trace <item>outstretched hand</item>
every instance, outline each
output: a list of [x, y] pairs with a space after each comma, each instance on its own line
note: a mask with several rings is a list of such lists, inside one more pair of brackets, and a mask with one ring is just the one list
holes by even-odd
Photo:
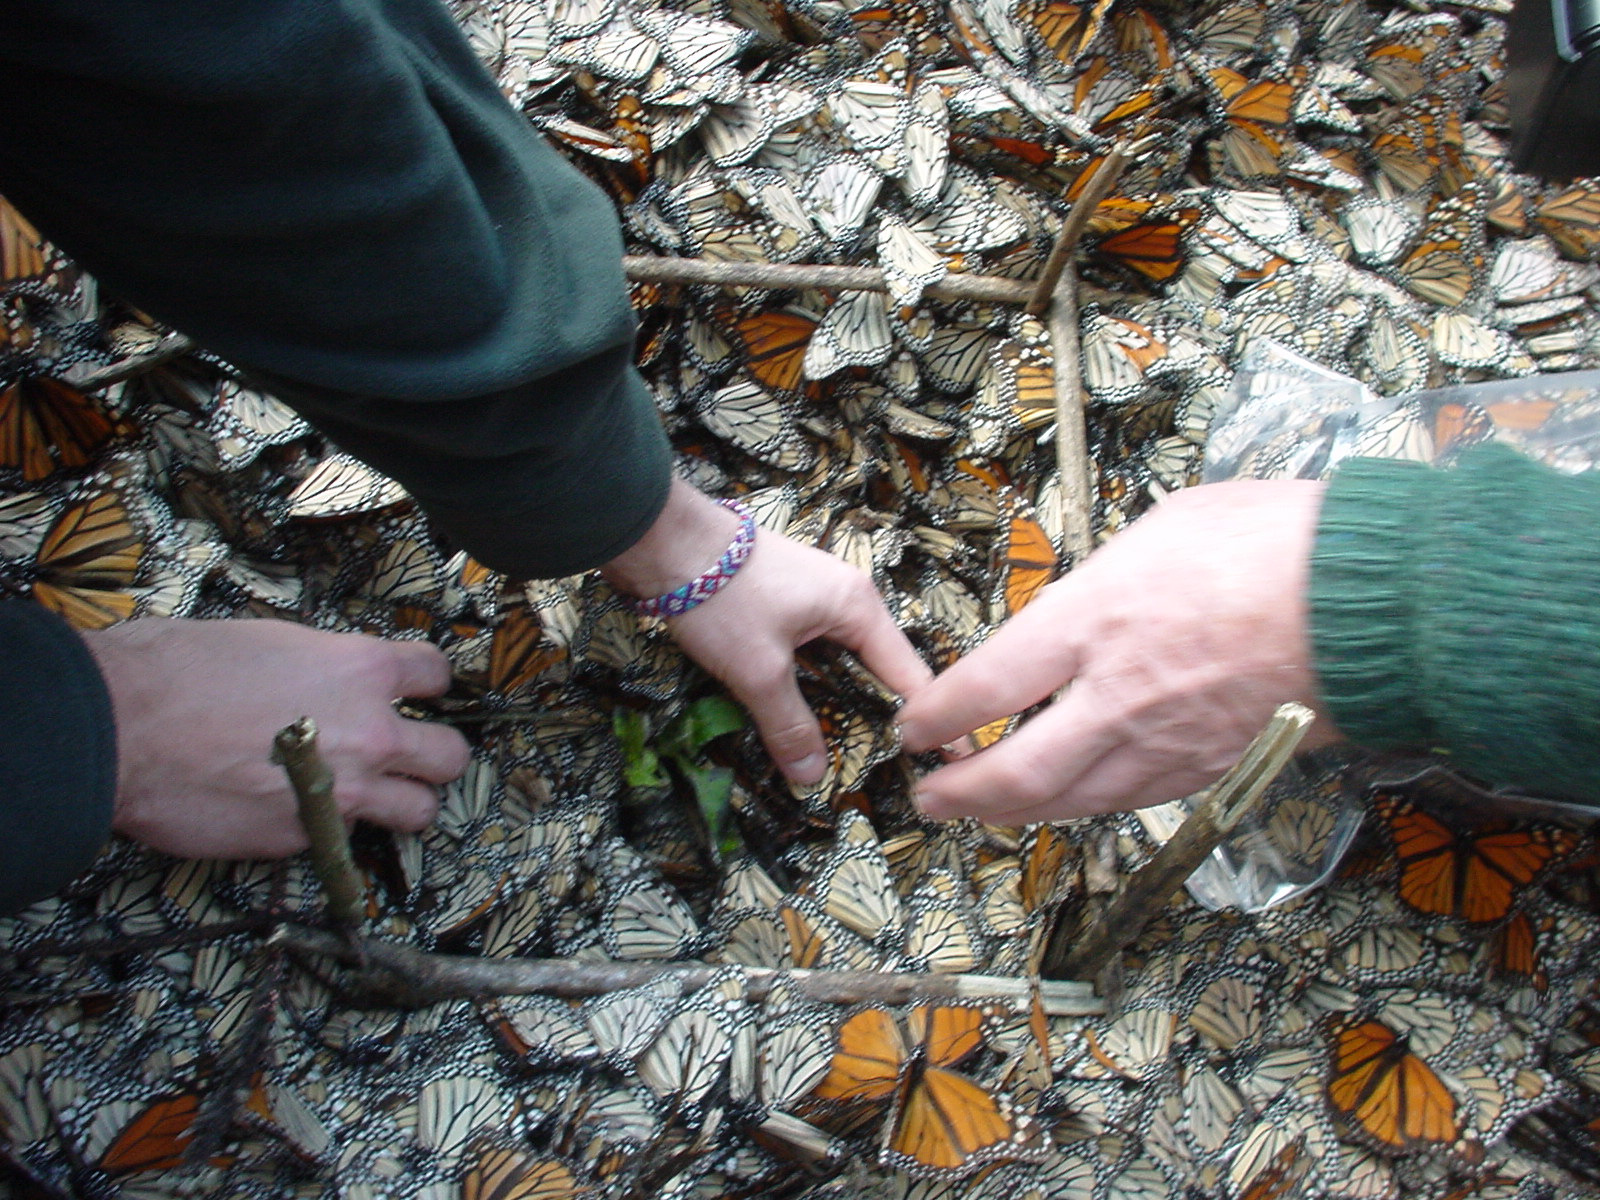
[[[827, 751], [820, 725], [798, 689], [793, 652], [805, 643], [822, 637], [851, 649], [889, 687], [904, 696], [916, 694], [932, 675], [893, 621], [868, 577], [840, 559], [761, 529], [749, 558], [723, 590], [683, 615], [668, 620], [669, 629], [687, 654], [725, 683], [750, 712], [767, 749], [788, 779], [802, 785], [817, 783], [826, 774]], [[674, 589], [715, 562], [737, 529], [737, 518], [686, 483], [676, 480], [665, 511], [642, 541], [603, 569], [607, 579], [634, 596], [652, 596]]]
[[308, 845], [287, 776], [271, 759], [275, 733], [304, 714], [317, 721], [319, 751], [335, 775], [335, 798], [348, 822], [360, 818], [397, 830], [419, 830], [432, 820], [439, 806], [435, 787], [461, 775], [470, 754], [465, 739], [454, 729], [402, 717], [394, 708], [395, 699], [440, 696], [451, 684], [449, 660], [433, 645], [316, 630], [284, 621], [146, 619], [83, 635], [106, 680], [113, 704], [118, 750], [118, 784], [112, 828], [163, 852], [185, 857], [282, 857]]
[[[1249, 481], [1204, 486], [1175, 493], [1048, 588], [985, 643], [908, 700], [901, 713], [904, 743], [912, 751], [930, 750], [1055, 695], [1054, 702], [995, 745], [940, 768], [921, 781], [916, 803], [934, 818], [969, 816], [1009, 824], [1070, 818], [1155, 804], [1194, 793], [1225, 774], [1282, 702], [1293, 700], [1318, 708], [1308, 631], [1309, 562], [1324, 485], [1313, 481]], [[1338, 740], [1331, 721], [1320, 711], [1305, 748]]]

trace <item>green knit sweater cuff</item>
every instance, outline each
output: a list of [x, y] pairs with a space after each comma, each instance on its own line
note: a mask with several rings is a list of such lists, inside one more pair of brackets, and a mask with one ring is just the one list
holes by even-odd
[[1322, 507], [1312, 561], [1310, 600], [1313, 651], [1325, 702], [1339, 727], [1356, 742], [1367, 745], [1431, 745], [1437, 737], [1416, 700], [1417, 677], [1415, 596], [1409, 576], [1420, 550], [1419, 511], [1430, 473], [1422, 464], [1367, 459], [1347, 461], [1330, 482]]
[[1325, 700], [1337, 723], [1353, 740], [1370, 746], [1442, 748], [1466, 771], [1494, 783], [1600, 801], [1600, 496], [1600, 475], [1563, 476], [1499, 444], [1471, 450], [1453, 469], [1437, 471], [1409, 463], [1363, 460], [1344, 463], [1328, 487], [1312, 562], [1312, 640]]

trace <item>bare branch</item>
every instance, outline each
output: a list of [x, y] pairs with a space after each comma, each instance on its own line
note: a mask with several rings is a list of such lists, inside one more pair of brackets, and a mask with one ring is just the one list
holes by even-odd
[[[699, 963], [663, 962], [593, 962], [559, 959], [502, 959], [431, 954], [403, 944], [366, 939], [356, 948], [337, 936], [302, 926], [284, 925], [273, 938], [294, 951], [333, 958], [353, 968], [352, 983], [389, 1003], [414, 1008], [450, 999], [541, 993], [573, 998], [601, 995], [671, 977], [686, 992], [702, 987], [727, 968]], [[761, 1000], [779, 978], [786, 978], [803, 994], [817, 1001], [841, 1004], [864, 1002], [899, 1004], [922, 1000], [1014, 1000], [1020, 1009], [1032, 1001], [1032, 980], [1008, 977], [741, 967], [749, 999]], [[1050, 1015], [1082, 1015], [1100, 1012], [1104, 1007], [1086, 983], [1047, 981], [1040, 983], [1041, 1001]]]
[[1153, 916], [1167, 905], [1171, 898], [1261, 796], [1293, 754], [1315, 717], [1303, 704], [1282, 704], [1236, 765], [1203, 795], [1171, 839], [1142, 867], [1124, 880], [1117, 894], [1073, 942], [1073, 948], [1061, 965], [1061, 973], [1072, 979], [1094, 978], [1104, 965], [1138, 937]]
[[327, 895], [329, 912], [336, 923], [349, 931], [361, 926], [365, 891], [351, 856], [345, 824], [333, 794], [334, 776], [316, 749], [316, 723], [309, 717], [303, 717], [283, 729], [275, 736], [273, 760], [285, 768], [298, 802], [300, 819], [308, 835], [312, 865]]
[[[624, 256], [623, 265], [626, 276], [635, 281], [781, 289], [809, 288], [889, 292], [884, 272], [880, 268], [821, 264], [783, 264], [642, 256]], [[926, 288], [925, 295], [938, 299], [1009, 303], [1024, 303], [1032, 293], [1032, 285], [1003, 277], [952, 274]]]

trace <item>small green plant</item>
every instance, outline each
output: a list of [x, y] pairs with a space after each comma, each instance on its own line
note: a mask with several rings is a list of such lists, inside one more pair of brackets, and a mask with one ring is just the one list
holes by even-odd
[[690, 785], [712, 844], [724, 855], [738, 848], [738, 837], [732, 823], [730, 804], [733, 778], [731, 769], [704, 762], [704, 750], [712, 740], [747, 727], [747, 718], [738, 705], [721, 696], [708, 696], [695, 701], [652, 738], [646, 716], [639, 711], [618, 709], [613, 715], [613, 725], [624, 755], [624, 780], [633, 788], [655, 788], [671, 786], [673, 774]]

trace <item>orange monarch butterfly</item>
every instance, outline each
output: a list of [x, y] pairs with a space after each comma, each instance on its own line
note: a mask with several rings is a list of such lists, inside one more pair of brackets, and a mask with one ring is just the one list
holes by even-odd
[[1565, 253], [1579, 260], [1594, 261], [1600, 258], [1600, 181], [1585, 179], [1574, 181], [1572, 185], [1542, 201], [1534, 211], [1534, 223], [1557, 243]]
[[1332, 1028], [1333, 1071], [1324, 1090], [1332, 1109], [1380, 1145], [1399, 1150], [1421, 1142], [1454, 1142], [1462, 1131], [1457, 1101], [1431, 1067], [1408, 1048], [1407, 1039], [1378, 1020], [1357, 1021], [1348, 1018]]
[[1491, 968], [1496, 976], [1508, 977], [1526, 983], [1542, 995], [1547, 991], [1549, 980], [1539, 952], [1539, 932], [1528, 913], [1516, 912], [1507, 923], [1494, 931], [1488, 943]]
[[1034, 1156], [1043, 1146], [1028, 1115], [1017, 1113], [1008, 1097], [997, 1096], [955, 1069], [982, 1048], [989, 1010], [980, 1007], [919, 1005], [909, 1011], [905, 1019], [906, 1037], [892, 1013], [880, 1007], [864, 1007], [845, 1020], [838, 1032], [837, 1048], [828, 1073], [812, 1094], [838, 1104], [890, 1102], [891, 1108], [880, 1145], [880, 1162], [922, 1179], [959, 1178], [992, 1161]]
[[466, 1172], [461, 1185], [461, 1200], [570, 1200], [585, 1193], [570, 1167], [558, 1159], [531, 1154], [515, 1147], [486, 1143], [475, 1148], [476, 1159]]
[[1416, 295], [1432, 303], [1451, 308], [1459, 306], [1486, 280], [1485, 225], [1480, 193], [1476, 186], [1469, 186], [1431, 208], [1418, 244], [1394, 267], [1400, 283]]
[[1510, 913], [1518, 895], [1550, 866], [1575, 850], [1580, 839], [1574, 832], [1540, 827], [1519, 829], [1495, 824], [1468, 831], [1455, 831], [1408, 801], [1383, 795], [1376, 807], [1394, 842], [1400, 866], [1399, 896], [1405, 903], [1421, 912], [1479, 924], [1501, 920]]
[[79, 470], [92, 465], [107, 442], [126, 430], [124, 423], [102, 411], [88, 396], [65, 384], [45, 376], [18, 379], [0, 392], [0, 470], [19, 470], [25, 483], [42, 481], [58, 469]]
[[488, 686], [495, 692], [508, 695], [550, 676], [551, 670], [567, 658], [567, 649], [547, 638], [543, 625], [536, 613], [527, 607], [519, 605], [508, 609], [495, 627], [491, 638], [488, 668]]
[[1014, 495], [1008, 493], [1003, 496], [1006, 509], [1004, 547], [999, 567], [996, 595], [990, 603], [997, 621], [1014, 615], [1035, 598], [1041, 589], [1055, 577], [1059, 562], [1052, 540], [1024, 502]]
[[[97, 1164], [101, 1170], [113, 1174], [168, 1170], [183, 1164], [186, 1151], [194, 1136], [194, 1126], [199, 1115], [200, 1099], [197, 1093], [190, 1092], [157, 1098], [123, 1127], [102, 1153]], [[213, 1159], [215, 1165], [225, 1165], [228, 1159]]]
[[788, 308], [757, 313], [740, 318], [733, 323], [736, 334], [746, 354], [745, 367], [765, 388], [794, 392], [811, 388], [801, 372], [806, 349], [819, 323], [816, 318], [799, 309]]
[[1188, 231], [1200, 218], [1201, 209], [1188, 207], [1158, 218], [1136, 222], [1100, 240], [1093, 248], [1096, 253], [1102, 254], [1152, 280], [1162, 282], [1174, 276], [1184, 267], [1183, 240]]
[[70, 505], [61, 513], [43, 539], [35, 561], [32, 594], [39, 603], [63, 616], [78, 629], [101, 629], [134, 615], [139, 599], [132, 591], [139, 572], [145, 543], [116, 492], [108, 489]]

